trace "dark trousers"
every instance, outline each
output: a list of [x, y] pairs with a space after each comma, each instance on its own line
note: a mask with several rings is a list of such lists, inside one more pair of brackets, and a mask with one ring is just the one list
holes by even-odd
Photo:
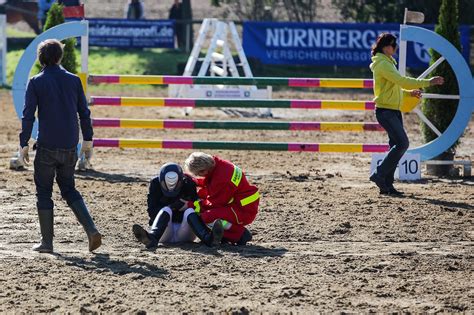
[[77, 160], [77, 149], [59, 149], [51, 150], [38, 146], [34, 163], [34, 178], [37, 194], [37, 206], [38, 210], [48, 210], [53, 209], [54, 205], [52, 199], [53, 183], [55, 178], [61, 192], [61, 196], [70, 204], [83, 198], [75, 188], [74, 173]]
[[385, 178], [386, 183], [389, 187], [393, 185], [395, 171], [399, 161], [407, 150], [409, 146], [409, 141], [403, 126], [403, 119], [400, 111], [380, 108], [377, 108], [375, 112], [378, 123], [388, 132], [390, 150], [389, 152], [382, 162], [377, 168], [376, 172], [378, 176]]

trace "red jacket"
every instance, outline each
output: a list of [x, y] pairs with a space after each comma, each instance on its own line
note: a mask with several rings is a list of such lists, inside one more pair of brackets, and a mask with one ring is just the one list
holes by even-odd
[[201, 199], [199, 204], [202, 209], [207, 209], [223, 207], [232, 204], [233, 206], [244, 207], [253, 203], [259, 199], [259, 195], [257, 187], [249, 183], [245, 175], [239, 167], [214, 155], [215, 167], [204, 179], [197, 179], [196, 184], [202, 188], [198, 190], [198, 194]]

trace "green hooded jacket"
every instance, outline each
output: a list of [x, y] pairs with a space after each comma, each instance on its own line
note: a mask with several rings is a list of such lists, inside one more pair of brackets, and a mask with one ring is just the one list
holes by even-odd
[[372, 63], [370, 64], [370, 68], [373, 73], [374, 87], [374, 91], [376, 107], [395, 110], [400, 110], [403, 102], [404, 97], [409, 95], [409, 90], [426, 87], [430, 85], [430, 79], [418, 79], [401, 76], [396, 67], [396, 63], [395, 59], [382, 53], [378, 53], [372, 57]]

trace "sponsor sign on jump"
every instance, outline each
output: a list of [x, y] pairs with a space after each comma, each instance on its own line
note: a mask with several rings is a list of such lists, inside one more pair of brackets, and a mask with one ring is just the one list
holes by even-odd
[[[394, 176], [395, 180], [396, 179], [411, 181], [421, 180], [421, 171], [420, 154], [405, 153], [402, 157], [398, 163]], [[376, 153], [372, 154], [372, 158], [370, 170], [371, 175], [375, 170], [381, 163], [385, 157], [387, 153]]]
[[[348, 66], [368, 66], [371, 61], [370, 49], [376, 38], [381, 32], [389, 32], [398, 37], [400, 24], [331, 23], [289, 23], [267, 22], [244, 22], [243, 29], [243, 46], [247, 57], [253, 57], [259, 59], [262, 63], [269, 64], [329, 65]], [[408, 51], [407, 66], [415, 68], [425, 68], [430, 61], [429, 48], [417, 43], [408, 42]], [[469, 61], [469, 26], [461, 26], [460, 31], [464, 57]], [[432, 30], [434, 25], [424, 25], [422, 26]]]
[[137, 20], [115, 19], [88, 19], [89, 23], [89, 46], [140, 48], [174, 48], [174, 20]]

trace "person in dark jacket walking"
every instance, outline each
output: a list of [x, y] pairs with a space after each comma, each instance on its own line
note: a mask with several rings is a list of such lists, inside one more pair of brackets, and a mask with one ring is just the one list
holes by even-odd
[[175, 0], [174, 3], [170, 9], [168, 19], [173, 20], [175, 20], [179, 23], [175, 23], [175, 31], [177, 42], [177, 48], [183, 48], [184, 46], [184, 24], [180, 23], [183, 18], [183, 8], [182, 4], [179, 0]]
[[144, 6], [141, 0], [131, 0], [127, 6], [125, 17], [126, 19], [130, 19], [134, 20], [143, 19], [145, 18]]
[[19, 159], [25, 164], [29, 163], [29, 147], [28, 143], [31, 136], [36, 111], [38, 111], [39, 129], [36, 145], [37, 149], [34, 164], [34, 181], [36, 186], [37, 206], [41, 235], [41, 242], [32, 249], [36, 251], [49, 253], [53, 252], [53, 237], [54, 233], [53, 212], [54, 204], [52, 200], [53, 181], [55, 177], [63, 197], [83, 227], [88, 237], [90, 251], [97, 249], [101, 244], [102, 235], [98, 231], [81, 195], [75, 188], [74, 173], [78, 156], [77, 147], [79, 140], [79, 131], [78, 114], [83, 138], [81, 153], [90, 158], [92, 154], [92, 143], [93, 131], [87, 102], [80, 79], [75, 75], [64, 70], [60, 65], [63, 54], [63, 44], [56, 40], [49, 39], [40, 43], [37, 50], [38, 58], [43, 69], [39, 74], [31, 78], [27, 86], [22, 121], [22, 130], [19, 136], [20, 140], [20, 146]]
[[144, 228], [137, 224], [133, 225], [132, 230], [137, 240], [143, 244], [148, 248], [154, 248], [160, 243], [192, 242], [197, 237], [208, 246], [216, 245], [221, 242], [223, 231], [220, 225], [216, 224], [212, 231], [206, 226], [199, 215], [195, 211], [193, 204], [198, 198], [196, 190], [196, 185], [190, 175], [184, 174], [181, 167], [175, 163], [166, 163], [160, 169], [159, 176], [155, 177], [150, 183], [148, 197], [147, 199], [150, 230], [147, 232]]

